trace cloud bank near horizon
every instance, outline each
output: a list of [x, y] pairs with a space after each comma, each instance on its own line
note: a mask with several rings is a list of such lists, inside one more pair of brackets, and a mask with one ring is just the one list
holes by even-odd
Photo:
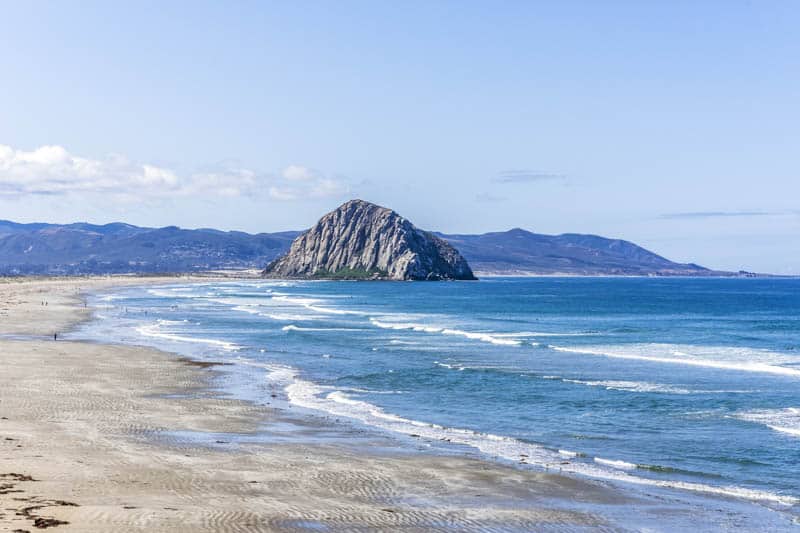
[[53, 195], [89, 194], [106, 196], [118, 200], [142, 200], [197, 196], [252, 197], [267, 197], [277, 201], [293, 201], [303, 199], [342, 196], [350, 191], [345, 179], [330, 177], [313, 169], [299, 165], [290, 165], [278, 173], [262, 173], [233, 164], [218, 165], [207, 170], [183, 174], [166, 167], [133, 161], [123, 155], [111, 154], [99, 159], [84, 157], [72, 154], [61, 145], [44, 145], [29, 151], [17, 149], [7, 145], [0, 145], [0, 196]]
[[566, 175], [557, 173], [546, 172], [524, 169], [517, 169], [513, 170], [508, 170], [499, 172], [492, 181], [499, 184], [519, 184], [552, 181], [566, 181]]
[[739, 217], [759, 217], [777, 215], [782, 214], [778, 212], [746, 210], [738, 211], [710, 211], [688, 212], [670, 213], [662, 214], [659, 218], [668, 220], [695, 219], [728, 218]]

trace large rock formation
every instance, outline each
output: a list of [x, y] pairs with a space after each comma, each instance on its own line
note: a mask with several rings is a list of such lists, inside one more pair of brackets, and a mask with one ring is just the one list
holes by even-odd
[[351, 200], [323, 217], [312, 228], [295, 239], [287, 254], [271, 262], [264, 271], [265, 277], [288, 278], [378, 279], [401, 280], [471, 280], [476, 279], [465, 259], [447, 242], [431, 233], [417, 229], [413, 224], [392, 210], [360, 200]]

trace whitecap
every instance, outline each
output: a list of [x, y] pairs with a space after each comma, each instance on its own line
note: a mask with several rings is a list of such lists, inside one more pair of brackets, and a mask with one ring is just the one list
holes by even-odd
[[136, 328], [136, 331], [143, 336], [158, 338], [162, 338], [168, 340], [181, 342], [207, 344], [208, 345], [217, 346], [228, 351], [236, 351], [242, 347], [234, 343], [221, 340], [197, 337], [188, 337], [172, 333], [166, 332], [160, 330], [161, 324], [144, 325]]
[[761, 424], [769, 428], [774, 431], [790, 435], [794, 437], [800, 437], [800, 408], [790, 407], [782, 409], [771, 409], [755, 410], [736, 414], [734, 417], [745, 421]]
[[799, 362], [797, 358], [771, 351], [748, 348], [714, 347], [660, 344], [631, 344], [633, 345], [568, 347], [549, 345], [552, 349], [560, 352], [623, 359], [711, 368], [759, 373], [765, 373], [796, 377], [800, 377], [800, 369], [778, 365]]
[[335, 331], [364, 331], [359, 328], [331, 327], [303, 327], [292, 324], [281, 327], [282, 331], [316, 332]]
[[683, 394], [684, 395], [703, 391], [695, 391], [683, 388], [665, 384], [646, 382], [618, 380], [606, 380], [590, 381], [561, 378], [563, 382], [603, 388], [610, 390], [633, 392], [652, 393]]
[[374, 318], [370, 318], [370, 322], [377, 327], [385, 329], [400, 330], [408, 330], [429, 333], [436, 333], [444, 335], [451, 335], [462, 336], [466, 338], [498, 345], [502, 345], [517, 346], [521, 345], [521, 341], [516, 339], [506, 338], [502, 338], [498, 335], [493, 333], [473, 332], [456, 329], [414, 323], [394, 322], [383, 321]]
[[625, 461], [617, 460], [604, 459], [599, 457], [594, 457], [594, 462], [607, 466], [618, 469], [625, 470], [633, 470], [637, 468], [637, 464], [630, 463]]

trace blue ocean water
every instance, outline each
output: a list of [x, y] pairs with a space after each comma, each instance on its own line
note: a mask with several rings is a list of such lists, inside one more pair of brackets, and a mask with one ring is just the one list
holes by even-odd
[[196, 283], [119, 290], [96, 296], [97, 318], [82, 334], [105, 340], [147, 344], [200, 357], [233, 362], [273, 384], [294, 405], [458, 449], [470, 449], [494, 459], [637, 486], [730, 496], [796, 512], [800, 498], [800, 279], [493, 278], [475, 282], [428, 283], [259, 281]]

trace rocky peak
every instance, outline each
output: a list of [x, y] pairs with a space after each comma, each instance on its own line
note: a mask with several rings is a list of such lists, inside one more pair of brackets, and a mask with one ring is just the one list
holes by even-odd
[[312, 228], [295, 239], [287, 254], [270, 263], [263, 273], [269, 277], [296, 278], [369, 279], [412, 280], [475, 279], [470, 267], [457, 250], [439, 237], [417, 228], [409, 221], [390, 209], [357, 199], [349, 201], [321, 218]]

